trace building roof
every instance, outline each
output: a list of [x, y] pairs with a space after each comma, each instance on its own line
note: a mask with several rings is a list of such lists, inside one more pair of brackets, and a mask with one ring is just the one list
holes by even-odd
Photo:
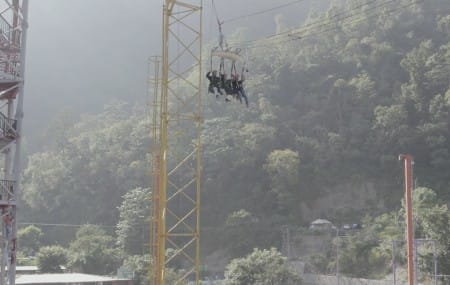
[[46, 283], [44, 284], [51, 283], [76, 283], [97, 282], [114, 281], [125, 280], [123, 279], [119, 279], [110, 277], [77, 273], [60, 273], [56, 274], [28, 274], [18, 275], [15, 282], [17, 285], [22, 284], [39, 284]]
[[23, 271], [37, 271], [38, 269], [38, 267], [36, 266], [16, 266], [16, 272]]
[[311, 225], [318, 225], [329, 224], [333, 224], [329, 221], [324, 219], [316, 219], [315, 221], [311, 222]]

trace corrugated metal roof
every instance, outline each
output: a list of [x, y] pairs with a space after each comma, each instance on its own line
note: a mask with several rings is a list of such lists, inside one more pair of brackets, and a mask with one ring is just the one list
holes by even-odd
[[78, 273], [61, 273], [59, 274], [29, 274], [19, 275], [16, 279], [16, 284], [31, 284], [54, 283], [75, 283], [94, 282], [115, 281], [124, 280], [110, 277], [93, 275]]

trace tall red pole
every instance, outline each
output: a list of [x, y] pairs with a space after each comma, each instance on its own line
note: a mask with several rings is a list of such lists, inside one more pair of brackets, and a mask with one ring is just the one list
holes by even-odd
[[404, 160], [405, 191], [406, 213], [407, 240], [407, 253], [408, 275], [408, 285], [414, 285], [414, 269], [413, 254], [414, 246], [412, 210], [412, 171], [413, 157], [407, 154], [405, 155], [400, 155], [398, 160]]

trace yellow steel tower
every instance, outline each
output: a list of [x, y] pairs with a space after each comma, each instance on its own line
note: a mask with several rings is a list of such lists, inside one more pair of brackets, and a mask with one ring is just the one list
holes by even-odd
[[194, 281], [199, 285], [199, 268], [200, 198], [201, 146], [200, 142], [202, 70], [201, 66], [202, 30], [202, 0], [165, 0], [163, 9], [162, 58], [153, 58], [154, 69], [152, 113], [152, 211], [151, 250], [153, 261], [150, 271], [152, 285], [164, 285], [170, 274], [171, 284], [185, 284], [189, 281]]

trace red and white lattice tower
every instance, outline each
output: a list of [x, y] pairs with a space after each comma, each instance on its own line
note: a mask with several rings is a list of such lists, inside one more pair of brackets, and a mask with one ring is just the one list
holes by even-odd
[[0, 0], [0, 153], [3, 160], [0, 176], [0, 213], [2, 217], [1, 221], [0, 244], [1, 251], [0, 262], [0, 285], [15, 285], [17, 243], [16, 238], [17, 229], [16, 225], [17, 217], [16, 205], [19, 191], [20, 165], [20, 149], [23, 109], [25, 52], [27, 23], [28, 0]]

